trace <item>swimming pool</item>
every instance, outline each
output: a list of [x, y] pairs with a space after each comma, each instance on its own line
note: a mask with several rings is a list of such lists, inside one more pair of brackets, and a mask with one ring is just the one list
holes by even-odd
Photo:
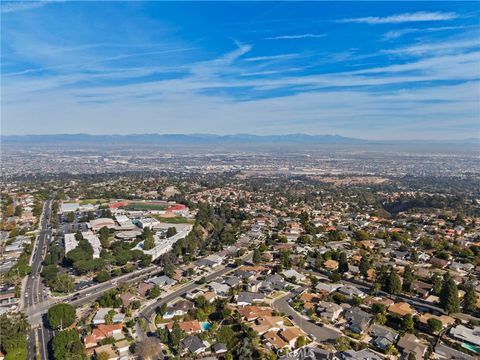
[[206, 331], [208, 331], [211, 327], [212, 325], [208, 322], [203, 322], [201, 325], [203, 330]]

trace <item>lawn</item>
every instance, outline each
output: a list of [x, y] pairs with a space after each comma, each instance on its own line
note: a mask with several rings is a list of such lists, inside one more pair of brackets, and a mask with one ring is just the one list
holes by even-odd
[[9, 351], [5, 356], [5, 360], [26, 360], [27, 358], [27, 349], [25, 348], [19, 348]]
[[149, 210], [165, 210], [168, 206], [168, 205], [148, 203], [131, 203], [123, 207], [125, 209], [134, 211]]
[[164, 223], [175, 224], [193, 224], [195, 221], [193, 219], [189, 219], [182, 217], [173, 217], [167, 218], [158, 216], [154, 216], [155, 218]]

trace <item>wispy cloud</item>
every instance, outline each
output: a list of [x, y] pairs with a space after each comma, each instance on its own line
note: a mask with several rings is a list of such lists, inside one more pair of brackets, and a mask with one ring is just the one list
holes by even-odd
[[383, 40], [392, 40], [397, 39], [407, 34], [413, 33], [430, 32], [437, 32], [464, 29], [467, 27], [463, 26], [445, 26], [443, 27], [418, 28], [408, 28], [397, 30], [393, 30], [386, 32], [383, 36]]
[[452, 53], [456, 52], [460, 50], [465, 51], [471, 49], [476, 49], [480, 48], [480, 45], [477, 38], [471, 39], [458, 39], [454, 41], [443, 42], [429, 43], [422, 43], [404, 47], [401, 48], [384, 50], [382, 52], [386, 54], [407, 55], [418, 56], [428, 54], [445, 54]]
[[251, 62], [262, 61], [280, 60], [291, 59], [299, 56], [299, 54], [293, 53], [291, 54], [282, 54], [276, 55], [262, 56], [246, 58], [243, 60]]
[[315, 38], [322, 38], [326, 36], [326, 34], [320, 34], [306, 33], [304, 34], [288, 35], [284, 35], [269, 37], [265, 38], [268, 40], [291, 40], [296, 39]]
[[30, 10], [41, 7], [49, 3], [51, 3], [51, 1], [5, 1], [7, 2], [2, 2], [0, 3], [0, 7], [1, 13], [10, 13], [22, 11]]
[[458, 18], [457, 14], [453, 12], [422, 12], [407, 13], [399, 14], [383, 17], [372, 16], [366, 17], [353, 18], [341, 19], [336, 22], [343, 23], [354, 23], [377, 24], [391, 24], [413, 22], [441, 21], [452, 20]]

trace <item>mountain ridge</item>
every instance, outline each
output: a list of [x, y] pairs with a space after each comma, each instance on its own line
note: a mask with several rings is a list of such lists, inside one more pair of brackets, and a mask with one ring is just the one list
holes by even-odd
[[434, 140], [422, 139], [400, 140], [371, 140], [342, 136], [341, 135], [321, 134], [311, 135], [303, 133], [297, 133], [277, 135], [257, 135], [244, 133], [223, 135], [196, 133], [192, 134], [167, 134], [151, 133], [118, 135], [120, 134], [97, 135], [82, 133], [75, 134], [55, 134], [33, 135], [1, 135], [0, 138], [3, 143], [24, 143], [79, 142], [83, 143], [87, 142], [120, 143], [128, 143], [151, 144], [159, 143], [166, 144], [204, 144], [208, 143], [227, 144], [277, 144], [282, 143], [303, 144], [386, 144], [390, 143], [394, 144], [405, 143], [460, 143], [471, 144], [480, 143], [480, 139], [473, 138], [457, 140]]

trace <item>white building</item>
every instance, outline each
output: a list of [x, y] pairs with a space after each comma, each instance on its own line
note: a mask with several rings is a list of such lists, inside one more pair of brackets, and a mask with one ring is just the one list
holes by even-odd
[[[88, 241], [91, 245], [94, 251], [93, 256], [95, 258], [100, 258], [101, 244], [99, 238], [94, 234], [90, 231], [82, 232], [83, 238]], [[78, 246], [78, 242], [75, 238], [75, 233], [68, 233], [70, 234], [65, 234], [64, 238], [64, 242], [65, 254], [74, 249]]]
[[169, 238], [163, 239], [160, 236], [158, 232], [154, 236], [155, 247], [149, 250], [144, 250], [143, 247], [144, 241], [140, 242], [134, 249], [142, 250], [146, 254], [152, 256], [152, 261], [171, 250], [173, 249], [173, 244], [179, 240], [179, 239], [184, 238], [188, 235], [193, 228], [193, 225], [188, 225], [180, 224], [183, 226], [175, 226], [177, 229], [177, 234]]
[[142, 218], [138, 220], [138, 226], [143, 229], [144, 228], [156, 229], [160, 228], [161, 225], [159, 221], [153, 218]]

